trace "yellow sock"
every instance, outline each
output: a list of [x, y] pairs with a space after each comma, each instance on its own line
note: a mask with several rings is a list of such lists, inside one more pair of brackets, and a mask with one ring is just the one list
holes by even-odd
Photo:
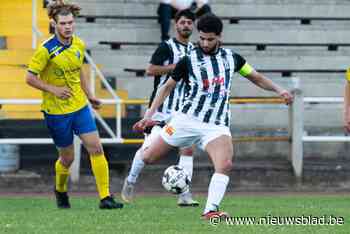
[[105, 154], [98, 154], [96, 155], [90, 155], [91, 164], [93, 173], [95, 177], [97, 187], [100, 199], [102, 199], [108, 196], [110, 196], [109, 187], [109, 170], [107, 161], [104, 155]]
[[59, 159], [58, 159], [55, 164], [55, 169], [56, 175], [55, 180], [56, 186], [56, 190], [59, 192], [67, 192], [67, 186], [69, 174], [69, 168], [67, 168], [64, 166], [62, 164]]

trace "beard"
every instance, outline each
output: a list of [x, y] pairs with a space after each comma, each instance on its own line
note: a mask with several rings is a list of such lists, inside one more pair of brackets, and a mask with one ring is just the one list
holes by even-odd
[[187, 39], [188, 38], [192, 35], [192, 31], [190, 30], [177, 30], [178, 34], [182, 37]]
[[[202, 49], [204, 48], [200, 46], [202, 50], [205, 54], [210, 54], [208, 55], [213, 54], [217, 51], [217, 50], [220, 44], [219, 41], [214, 47], [208, 50], [209, 51]], [[199, 43], [198, 43], [199, 45], [201, 44]]]

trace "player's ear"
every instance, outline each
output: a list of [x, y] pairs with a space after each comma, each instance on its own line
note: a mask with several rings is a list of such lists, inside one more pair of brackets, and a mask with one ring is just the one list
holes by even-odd
[[219, 33], [221, 34], [217, 35], [219, 41], [222, 42], [222, 33]]
[[50, 19], [50, 25], [55, 28], [57, 24], [56, 25], [56, 21], [54, 19]]

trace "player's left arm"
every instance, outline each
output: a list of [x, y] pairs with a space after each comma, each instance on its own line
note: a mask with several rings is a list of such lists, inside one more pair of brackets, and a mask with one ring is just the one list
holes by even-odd
[[90, 85], [89, 87], [87, 76], [84, 70], [82, 69], [81, 68], [80, 75], [80, 80], [81, 86], [83, 90], [89, 101], [94, 109], [100, 109], [102, 104], [100, 100], [94, 96], [92, 92], [91, 93]]
[[292, 103], [293, 99], [293, 97], [291, 93], [287, 90], [275, 83], [271, 80], [266, 77], [262, 74], [258, 72], [250, 65], [239, 55], [235, 53], [235, 58], [237, 70], [240, 74], [259, 87], [265, 90], [272, 91], [276, 93], [285, 100], [286, 103], [288, 104]]
[[260, 73], [254, 70], [252, 70], [252, 72], [248, 75], [245, 77], [248, 79], [256, 85], [263, 89], [270, 91], [274, 91], [275, 92], [286, 101], [287, 105], [288, 104], [292, 103], [293, 99], [293, 98], [292, 94], [289, 91], [278, 85], [271, 80], [266, 77]]

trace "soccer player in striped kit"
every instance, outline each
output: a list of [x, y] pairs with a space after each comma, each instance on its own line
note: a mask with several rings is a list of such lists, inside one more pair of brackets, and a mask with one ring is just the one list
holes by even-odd
[[174, 147], [185, 147], [196, 144], [206, 151], [214, 165], [215, 171], [209, 184], [207, 202], [202, 215], [203, 219], [228, 216], [226, 212], [220, 211], [219, 206], [224, 196], [229, 180], [229, 174], [232, 168], [233, 147], [230, 129], [230, 112], [229, 101], [232, 78], [234, 73], [238, 72], [243, 76], [259, 87], [274, 92], [284, 99], [288, 105], [294, 99], [290, 93], [258, 72], [246, 62], [244, 58], [230, 49], [221, 48], [220, 42], [223, 25], [221, 19], [212, 14], [206, 14], [199, 18], [197, 25], [199, 36], [199, 46], [195, 48], [185, 57], [178, 62], [171, 77], [162, 87], [143, 119], [135, 124], [137, 128], [146, 127], [149, 119], [178, 82], [185, 81], [191, 87], [179, 111], [163, 129], [160, 135], [142, 154], [142, 161], [146, 164], [153, 163], [166, 155]]
[[[150, 105], [162, 85], [166, 83], [177, 62], [192, 50], [194, 46], [190, 41], [190, 37], [192, 33], [195, 16], [190, 10], [184, 10], [178, 12], [175, 17], [175, 23], [176, 37], [162, 42], [152, 56], [150, 64], [147, 70], [148, 75], [155, 76], [154, 87], [150, 100]], [[146, 132], [145, 142], [136, 153], [128, 175], [125, 179], [121, 195], [124, 201], [128, 202], [132, 202], [134, 195], [134, 186], [138, 176], [144, 164], [141, 159], [142, 151], [148, 148], [152, 141], [158, 137], [162, 128], [179, 109], [185, 97], [185, 93], [188, 88], [186, 82], [179, 82], [175, 88], [158, 108], [152, 117], [152, 121], [157, 121], [157, 125], [153, 126], [152, 129], [148, 128]], [[192, 146], [184, 148], [180, 148], [180, 154], [179, 165], [183, 167], [188, 172], [190, 179], [192, 178], [193, 168]], [[193, 199], [190, 191], [187, 191], [179, 195], [178, 202], [178, 206], [197, 206], [200, 204]]]

